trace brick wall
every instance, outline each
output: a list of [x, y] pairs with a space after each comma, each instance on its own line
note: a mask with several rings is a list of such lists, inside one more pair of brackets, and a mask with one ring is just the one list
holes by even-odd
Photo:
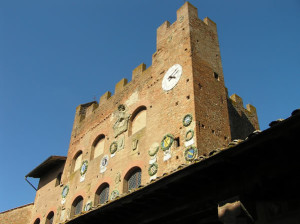
[[3, 224], [25, 224], [30, 223], [31, 214], [33, 206], [33, 203], [26, 205], [9, 210], [4, 212], [0, 213], [0, 223]]
[[38, 189], [36, 193], [35, 201], [32, 207], [31, 221], [27, 223], [33, 223], [38, 218], [40, 219], [41, 223], [45, 223], [47, 216], [50, 212], [54, 212], [54, 219], [55, 223], [58, 223], [60, 218], [61, 210], [59, 206], [61, 202], [61, 193], [64, 186], [57, 183], [57, 178], [59, 173], [63, 172], [64, 164], [54, 167], [46, 173], [40, 179]]
[[[224, 83], [216, 25], [213, 21], [207, 18], [203, 21], [198, 18], [197, 9], [187, 2], [177, 11], [177, 20], [171, 25], [167, 20], [157, 30], [157, 48], [152, 57], [152, 65], [147, 68], [143, 63], [133, 70], [132, 79], [129, 83], [125, 78], [119, 81], [116, 85], [114, 94], [107, 92], [101, 96], [99, 103], [95, 102], [79, 105], [76, 109], [74, 123], [66, 162], [65, 166], [50, 172], [41, 179], [35, 202], [31, 223], [39, 216], [44, 223], [45, 218], [50, 211], [54, 211], [56, 224], [70, 218], [70, 213], [73, 202], [78, 196], [82, 196], [84, 205], [91, 201], [94, 207], [95, 193], [101, 184], [108, 183], [110, 196], [113, 191], [118, 191], [120, 195], [126, 194], [124, 186], [127, 182], [123, 179], [131, 168], [138, 167], [142, 170], [141, 185], [150, 184], [151, 179], [161, 176], [175, 169], [182, 164], [190, 164], [185, 158], [185, 151], [188, 145], [185, 139], [187, 132], [192, 130], [195, 134], [189, 144], [199, 149], [198, 155], [206, 155], [213, 149], [226, 146], [231, 139], [233, 123], [238, 122], [234, 125], [243, 125], [243, 120], [236, 120], [230, 119], [229, 106], [227, 100], [227, 93]], [[162, 88], [162, 80], [167, 71], [173, 64], [181, 64], [183, 71], [180, 80], [172, 90], [166, 92]], [[160, 148], [155, 158], [148, 155], [149, 150], [161, 145], [162, 138], [168, 133], [178, 139], [179, 144], [172, 143], [169, 155]], [[141, 108], [146, 109], [146, 126], [132, 135], [131, 129], [131, 122], [135, 115]], [[88, 161], [87, 172], [82, 176], [79, 170], [74, 171], [74, 159], [79, 151], [82, 151], [82, 161]], [[97, 157], [93, 157], [94, 142], [101, 135], [105, 136], [103, 153]], [[150, 176], [148, 172], [150, 164], [153, 159], [158, 166], [158, 171], [154, 176]], [[54, 186], [55, 176], [63, 169], [62, 186]], [[188, 113], [194, 118], [188, 127], [183, 126], [183, 117]], [[62, 202], [61, 191], [65, 185], [69, 185], [69, 192], [64, 202]], [[105, 156], [109, 157], [105, 171], [101, 170], [101, 161]], [[111, 154], [110, 147], [115, 141], [119, 147], [116, 153]], [[124, 132], [117, 133], [124, 128]]]

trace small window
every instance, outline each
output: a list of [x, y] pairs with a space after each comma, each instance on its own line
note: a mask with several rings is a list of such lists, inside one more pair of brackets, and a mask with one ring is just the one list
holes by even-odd
[[83, 202], [83, 198], [82, 196], [78, 196], [74, 201], [72, 204], [71, 213], [71, 217], [75, 217], [73, 216], [80, 214], [82, 210]]
[[177, 147], [181, 146], [180, 145], [180, 141], [179, 137], [178, 137], [174, 139], [175, 145]]
[[34, 222], [34, 224], [40, 224], [40, 219], [38, 217]]
[[130, 190], [138, 188], [141, 184], [141, 169], [138, 167], [134, 167], [136, 168], [132, 168], [125, 176], [124, 187], [124, 192], [130, 191]]
[[95, 199], [95, 204], [103, 204], [108, 201], [109, 195], [109, 185], [108, 183], [104, 183], [103, 185], [102, 183], [96, 192]]
[[74, 158], [73, 163], [74, 164], [73, 167], [74, 167], [73, 170], [74, 171], [78, 170], [80, 168], [82, 161], [82, 151], [79, 151]]
[[130, 131], [131, 129], [131, 134], [134, 134], [142, 129], [146, 127], [146, 113], [147, 115], [146, 107], [144, 106], [140, 106], [133, 114], [131, 120], [131, 126]]
[[56, 183], [55, 186], [59, 186], [61, 183], [61, 181], [62, 173], [59, 173], [56, 179]]
[[219, 76], [215, 71], [214, 74], [214, 78], [219, 81]]
[[54, 213], [52, 210], [47, 216], [46, 220], [46, 224], [53, 224], [54, 214]]

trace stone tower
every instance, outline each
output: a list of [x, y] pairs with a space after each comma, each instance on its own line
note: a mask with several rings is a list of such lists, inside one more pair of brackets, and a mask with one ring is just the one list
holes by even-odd
[[[199, 20], [196, 7], [187, 2], [177, 11], [177, 20], [172, 24], [165, 22], [157, 29], [157, 48], [152, 57], [152, 65], [147, 68], [145, 64], [140, 65], [132, 71], [132, 80], [123, 79], [116, 85], [114, 94], [107, 92], [101, 96], [100, 101], [79, 105], [76, 110], [73, 128], [68, 153], [62, 173], [62, 179], [59, 185], [54, 184], [53, 178], [61, 173], [61, 166], [51, 174], [46, 174], [42, 177], [43, 183], [37, 192], [31, 223], [53, 210], [55, 223], [63, 222], [75, 216], [78, 203], [82, 203], [82, 208], [87, 210], [91, 207], [101, 204], [101, 198], [104, 194], [107, 200], [113, 200], [119, 195], [126, 194], [140, 185], [150, 184], [151, 180], [162, 176], [183, 164], [187, 165], [200, 156], [205, 156], [215, 149], [226, 147], [233, 138], [244, 138], [253, 131], [259, 128], [255, 108], [249, 104], [245, 110], [241, 98], [236, 95], [228, 97], [224, 82], [216, 24], [208, 18]], [[54, 157], [49, 161], [54, 163]]]

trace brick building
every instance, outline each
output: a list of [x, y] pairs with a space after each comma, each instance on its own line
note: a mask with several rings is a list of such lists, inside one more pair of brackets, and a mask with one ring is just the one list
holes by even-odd
[[[51, 156], [25, 176], [40, 179], [34, 203], [27, 208], [27, 220], [21, 223], [147, 223], [252, 223], [273, 223], [261, 221], [263, 216], [252, 216], [257, 204], [251, 205], [249, 211], [242, 202], [255, 192], [252, 187], [246, 195], [239, 189], [231, 186], [240, 181], [247, 185], [247, 181], [260, 177], [232, 166], [238, 161], [247, 163], [247, 156], [251, 155], [253, 159], [257, 159], [250, 150], [255, 151], [258, 144], [266, 144], [269, 129], [246, 141], [233, 139], [245, 139], [259, 127], [255, 106], [249, 105], [244, 108], [242, 99], [236, 94], [229, 97], [224, 82], [216, 24], [208, 18], [199, 20], [196, 7], [187, 2], [177, 11], [177, 20], [172, 24], [165, 22], [157, 30], [157, 48], [152, 57], [152, 65], [147, 68], [143, 63], [132, 71], [132, 79], [129, 83], [125, 78], [117, 83], [113, 96], [109, 91], [102, 95], [99, 101], [82, 104], [77, 107], [67, 157], [59, 156]], [[19, 223], [9, 218], [12, 210], [0, 214], [0, 223]], [[209, 179], [209, 172], [214, 177], [218, 177], [218, 181]], [[250, 175], [248, 180], [243, 179], [244, 172]], [[20, 208], [16, 216], [24, 216]], [[260, 166], [260, 161], [249, 166]], [[263, 139], [256, 144], [258, 138]], [[227, 186], [230, 193], [225, 192]]]

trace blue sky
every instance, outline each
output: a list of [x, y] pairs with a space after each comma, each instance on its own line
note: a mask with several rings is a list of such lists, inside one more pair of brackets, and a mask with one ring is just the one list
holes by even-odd
[[[24, 176], [50, 155], [66, 155], [68, 148], [75, 110], [77, 105], [99, 99], [102, 94], [107, 91], [114, 92], [114, 86], [123, 76], [130, 81], [132, 69], [143, 62], [149, 66], [151, 65], [151, 58], [156, 49], [156, 30], [166, 19], [173, 23], [176, 18], [176, 10], [185, 2], [181, 0], [117, 0], [113, 1], [91, 0], [53, 0], [49, 1], [31, 0], [0, 0], [0, 146], [2, 162], [0, 194], [0, 211], [32, 202], [36, 193], [24, 180]], [[257, 108], [261, 129], [266, 129], [271, 121], [281, 118], [287, 118], [294, 109], [299, 108], [300, 58], [300, 0], [254, 0], [250, 1], [232, 0], [223, 1], [219, 0], [202, 1], [190, 0], [198, 9], [200, 19], [208, 17], [217, 22], [225, 82], [230, 94], [236, 93], [243, 98], [244, 104], [251, 103]]]

